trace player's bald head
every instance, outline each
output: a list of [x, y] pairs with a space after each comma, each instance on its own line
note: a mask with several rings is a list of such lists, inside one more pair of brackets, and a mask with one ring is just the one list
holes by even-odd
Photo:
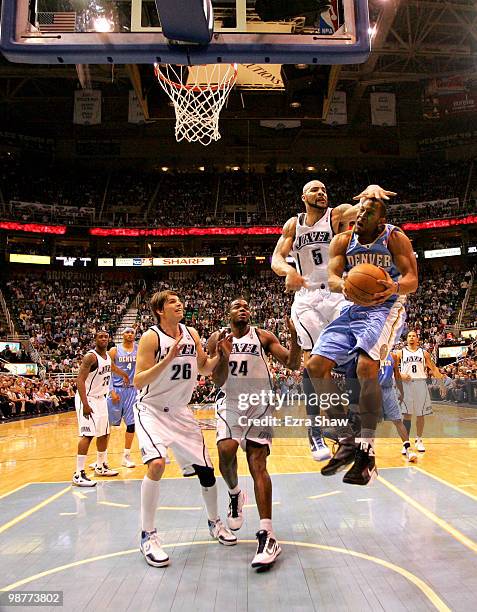
[[308, 192], [312, 187], [316, 186], [324, 188], [326, 190], [325, 186], [321, 181], [317, 180], [313, 180], [308, 182], [303, 186], [303, 187], [302, 193], [304, 194]]

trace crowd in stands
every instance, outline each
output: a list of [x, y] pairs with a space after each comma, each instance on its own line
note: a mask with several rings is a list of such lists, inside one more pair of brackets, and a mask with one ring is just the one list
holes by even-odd
[[92, 334], [99, 328], [105, 328], [112, 334], [117, 328], [132, 298], [136, 296], [139, 290], [138, 284], [133, 282], [111, 281], [107, 282], [99, 277], [88, 280], [62, 279], [47, 279], [39, 275], [29, 275], [27, 279], [22, 275], [6, 282], [4, 294], [10, 305], [10, 313], [16, 320], [20, 333], [28, 334], [33, 349], [37, 351], [39, 362], [49, 373], [77, 371], [78, 366], [85, 351], [91, 347]]
[[[8, 203], [15, 200], [53, 206], [75, 206], [79, 210], [93, 208], [96, 212], [94, 222], [98, 224], [121, 226], [145, 225], [149, 227], [200, 226], [242, 224], [281, 224], [302, 209], [300, 198], [303, 186], [309, 180], [319, 178], [327, 187], [331, 206], [349, 201], [369, 183], [377, 183], [399, 194], [389, 203], [389, 221], [400, 222], [454, 216], [475, 212], [475, 199], [470, 198], [463, 204], [466, 191], [472, 194], [477, 186], [469, 183], [470, 162], [422, 162], [414, 161], [379, 169], [335, 171], [331, 169], [309, 172], [287, 171], [262, 174], [242, 171], [221, 173], [205, 172], [149, 172], [129, 169], [93, 173], [70, 168], [25, 166], [12, 159], [0, 171], [0, 190], [7, 205], [3, 206], [2, 217], [20, 221], [37, 220], [54, 221], [55, 210], [37, 211], [32, 208], [12, 209]], [[62, 221], [70, 224], [82, 224], [85, 218], [68, 213], [70, 218]], [[450, 205], [442, 201], [448, 198], [459, 198], [459, 204]], [[422, 206], [406, 206], [406, 204], [428, 202]]]
[[4, 421], [10, 418], [48, 414], [69, 410], [74, 407], [74, 399], [75, 389], [73, 380], [66, 381], [61, 384], [52, 379], [41, 380], [35, 377], [30, 378], [15, 376], [0, 375], [0, 420]]

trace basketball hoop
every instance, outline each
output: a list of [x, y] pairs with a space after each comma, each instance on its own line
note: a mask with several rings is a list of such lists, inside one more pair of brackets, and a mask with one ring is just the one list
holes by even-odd
[[175, 135], [178, 142], [184, 139], [190, 142], [199, 142], [205, 146], [221, 138], [218, 125], [220, 112], [230, 92], [236, 81], [238, 70], [237, 64], [213, 64], [197, 66], [186, 66], [154, 63], [155, 74], [159, 83], [174, 104], [176, 118]]

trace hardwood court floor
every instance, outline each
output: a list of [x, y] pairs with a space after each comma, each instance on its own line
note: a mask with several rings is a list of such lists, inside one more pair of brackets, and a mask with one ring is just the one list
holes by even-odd
[[[477, 453], [477, 410], [440, 404], [429, 426], [428, 449], [416, 466], [408, 466], [400, 454], [400, 444], [388, 423], [381, 427], [377, 451], [380, 476], [372, 487], [343, 486], [340, 475], [327, 479], [316, 473], [322, 467], [310, 459], [307, 442], [302, 438], [275, 438], [269, 464], [273, 479], [274, 526], [284, 551], [272, 571], [257, 575], [250, 567], [258, 521], [251, 482], [242, 453], [239, 457], [241, 483], [249, 498], [237, 547], [225, 548], [210, 540], [198, 480], [181, 478], [175, 461], [166, 467], [166, 478], [161, 484], [157, 523], [160, 537], [172, 560], [167, 569], [149, 568], [138, 551], [140, 483], [145, 467], [121, 468], [119, 478], [105, 479], [90, 491], [70, 487], [76, 452], [76, 414], [72, 413], [0, 425], [0, 606], [8, 592], [31, 589], [64, 591], [64, 608], [69, 611], [141, 610], [239, 610], [245, 612], [367, 610], [455, 610], [465, 612], [474, 608], [477, 597], [477, 478], [473, 478]], [[110, 447], [110, 465], [119, 466], [123, 439], [123, 428], [113, 431]], [[219, 478], [219, 508], [224, 517], [227, 496], [224, 484]], [[213, 459], [217, 457], [212, 429], [204, 432]], [[139, 464], [139, 452], [134, 445], [133, 457]]]
[[[77, 425], [75, 412], [0, 424], [0, 495], [29, 482], [47, 482], [70, 481], [75, 465], [77, 438]], [[425, 433], [426, 453], [419, 455], [417, 466], [428, 473], [477, 496], [477, 413], [476, 409], [441, 404], [434, 407], [435, 415], [427, 420]], [[306, 438], [275, 438], [269, 460], [269, 470], [271, 474], [318, 472], [322, 466], [311, 459]], [[407, 467], [407, 463], [400, 454], [401, 445], [391, 424], [385, 422], [378, 430], [379, 439], [377, 443], [378, 468]], [[136, 439], [133, 443], [132, 456], [138, 467], [130, 469], [120, 467], [124, 436], [124, 427], [113, 428], [108, 453], [110, 466], [119, 468], [121, 479], [142, 479], [145, 469], [142, 465]], [[205, 430], [204, 435], [218, 474], [217, 450], [215, 444], [215, 430]], [[178, 477], [181, 473], [172, 457], [172, 463], [166, 467], [165, 478]], [[239, 469], [241, 476], [248, 473], [244, 453], [239, 452]], [[94, 441], [90, 448], [88, 463], [94, 461], [96, 452]], [[211, 417], [209, 412], [199, 412], [198, 417], [202, 419]]]

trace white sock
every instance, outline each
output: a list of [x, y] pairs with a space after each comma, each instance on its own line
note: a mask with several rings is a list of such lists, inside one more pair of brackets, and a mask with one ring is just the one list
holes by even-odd
[[201, 487], [202, 494], [206, 507], [208, 518], [210, 521], [214, 522], [218, 520], [218, 510], [217, 491], [217, 487], [215, 483], [212, 487]]
[[106, 461], [107, 451], [102, 452], [98, 451], [97, 454], [97, 464], [98, 466], [102, 466]]
[[84, 471], [86, 460], [86, 455], [77, 455], [76, 469], [76, 473], [78, 473], [79, 474], [83, 469]]
[[229, 495], [236, 495], [240, 493], [241, 491], [241, 489], [239, 485], [237, 485], [237, 486], [231, 489], [229, 487]]
[[141, 487], [141, 519], [142, 531], [152, 532], [154, 528], [155, 518], [159, 495], [159, 485], [160, 481], [156, 481], [151, 479], [145, 474]]
[[273, 535], [272, 519], [260, 519], [260, 525], [259, 530], [264, 530], [268, 532], [272, 535]]
[[131, 449], [125, 448], [123, 452], [123, 455], [125, 458], [129, 458], [130, 456]]

